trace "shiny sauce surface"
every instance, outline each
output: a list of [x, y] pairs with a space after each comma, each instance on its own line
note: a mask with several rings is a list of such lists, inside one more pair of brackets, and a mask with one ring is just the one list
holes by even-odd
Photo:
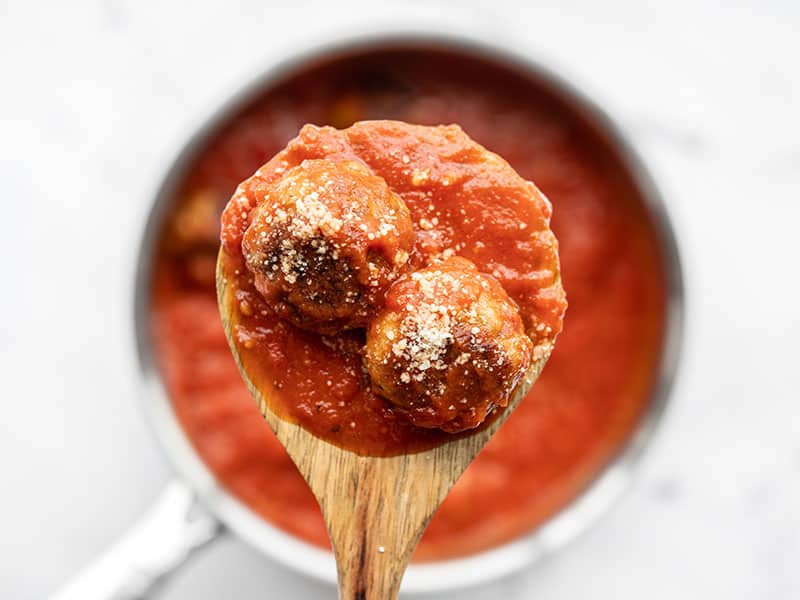
[[[490, 274], [516, 303], [526, 334], [533, 343], [534, 361], [548, 354], [561, 327], [566, 302], [560, 278], [556, 243], [548, 226], [552, 208], [535, 186], [519, 177], [504, 160], [478, 146], [457, 127], [427, 128], [396, 121], [363, 121], [344, 130], [306, 125], [295, 140], [240, 185], [222, 215], [223, 274], [235, 300], [231, 317], [232, 338], [243, 365], [256, 388], [263, 391], [272, 411], [331, 443], [362, 455], [389, 456], [424, 450], [452, 439], [453, 435], [436, 428], [416, 427], [390, 402], [376, 393], [364, 366], [364, 328], [360, 328], [323, 335], [299, 329], [280, 317], [258, 291], [243, 258], [242, 240], [256, 207], [283, 174], [307, 160], [326, 159], [357, 161], [386, 184], [409, 208], [415, 242], [407, 265], [410, 271], [456, 256], [471, 260], [480, 272]], [[505, 409], [495, 406], [483, 423], [490, 422]], [[375, 305], [383, 306], [383, 298], [375, 297]]]
[[[563, 282], [571, 303], [553, 355], [535, 387], [465, 473], [434, 517], [416, 552], [415, 560], [438, 560], [467, 555], [502, 543], [534, 529], [578, 494], [623, 445], [649, 402], [660, 355], [665, 316], [665, 283], [655, 230], [618, 156], [588, 121], [568, 109], [542, 85], [486, 62], [440, 51], [389, 51], [325, 63], [275, 85], [220, 127], [196, 155], [176, 193], [159, 242], [153, 281], [152, 330], [161, 371], [176, 413], [195, 448], [223, 486], [271, 523], [315, 545], [327, 546], [327, 535], [316, 501], [258, 411], [235, 366], [219, 320], [214, 289], [214, 269], [219, 243], [219, 214], [237, 185], [286, 145], [305, 122], [342, 128], [362, 119], [394, 119], [424, 124], [459, 123], [473, 139], [505, 158], [523, 177], [533, 180], [553, 203], [552, 227], [559, 240]], [[276, 336], [275, 354], [286, 368], [285, 385], [310, 387], [304, 393], [312, 398], [322, 386], [337, 403], [353, 396], [352, 364], [319, 359], [333, 350], [294, 333]], [[291, 376], [305, 364], [323, 365], [314, 381]], [[313, 401], [306, 406], [312, 417], [317, 408]]]

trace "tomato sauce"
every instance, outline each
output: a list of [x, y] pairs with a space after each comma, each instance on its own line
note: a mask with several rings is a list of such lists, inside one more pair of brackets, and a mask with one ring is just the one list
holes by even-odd
[[[464, 474], [433, 519], [415, 554], [415, 560], [438, 560], [467, 555], [502, 543], [534, 529], [581, 491], [624, 444], [649, 401], [660, 356], [665, 317], [665, 279], [656, 234], [634, 186], [617, 155], [589, 121], [564, 106], [545, 86], [490, 63], [442, 51], [385, 51], [321, 64], [272, 87], [222, 126], [195, 157], [175, 195], [174, 206], [163, 227], [154, 273], [152, 327], [160, 368], [176, 412], [192, 444], [223, 486], [271, 523], [316, 545], [328, 546], [325, 527], [313, 496], [262, 418], [234, 365], [218, 316], [214, 288], [214, 266], [218, 249], [219, 213], [237, 185], [286, 145], [305, 122], [344, 128], [356, 120], [389, 118], [424, 124], [459, 123], [472, 138], [503, 157], [525, 178], [533, 180], [554, 204], [552, 227], [559, 240], [563, 282], [570, 296], [570, 308], [554, 352], [537, 385]], [[331, 398], [349, 398], [354, 393], [338, 362], [332, 361], [323, 377]], [[287, 336], [286, 367], [319, 360], [319, 346], [293, 343], [295, 336]]]
[[376, 394], [362, 367], [364, 342], [363, 329], [323, 336], [300, 330], [279, 317], [254, 286], [253, 276], [244, 263], [242, 240], [257, 205], [272, 186], [288, 170], [309, 159], [361, 160], [408, 206], [414, 226], [414, 248], [409, 262], [416, 268], [455, 254], [473, 262], [481, 272], [492, 274], [516, 303], [536, 353], [548, 354], [561, 327], [566, 304], [560, 280], [557, 245], [549, 228], [550, 205], [535, 187], [518, 176], [509, 165], [468, 138], [458, 127], [426, 128], [395, 121], [367, 121], [343, 130], [306, 126], [290, 144], [239, 186], [222, 215], [225, 275], [238, 303], [232, 327], [234, 341], [246, 371], [260, 390], [266, 390], [271, 409], [319, 437], [360, 454], [385, 456], [424, 450], [453, 438], [440, 430], [413, 426], [392, 403]]

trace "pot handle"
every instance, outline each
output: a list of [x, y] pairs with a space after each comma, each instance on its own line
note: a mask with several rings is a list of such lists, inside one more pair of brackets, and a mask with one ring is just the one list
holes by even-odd
[[133, 600], [144, 599], [156, 584], [164, 579], [185, 561], [189, 555], [216, 537], [222, 530], [220, 523], [200, 506], [193, 491], [182, 482], [175, 480], [167, 485], [151, 508], [109, 550], [80, 572], [52, 596], [49, 600]]

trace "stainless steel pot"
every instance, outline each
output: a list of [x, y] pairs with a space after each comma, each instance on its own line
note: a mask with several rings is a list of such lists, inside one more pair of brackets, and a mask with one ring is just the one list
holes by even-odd
[[656, 389], [647, 412], [621, 452], [586, 491], [535, 532], [497, 548], [467, 558], [409, 567], [402, 588], [405, 593], [439, 591], [486, 582], [520, 569], [563, 546], [607, 510], [629, 482], [637, 460], [648, 443], [664, 409], [675, 373], [682, 332], [684, 306], [681, 267], [674, 237], [661, 195], [623, 134], [597, 106], [567, 82], [513, 50], [474, 38], [386, 31], [366, 37], [343, 39], [303, 52], [270, 68], [231, 98], [200, 127], [169, 168], [158, 191], [142, 239], [136, 276], [135, 327], [142, 378], [142, 401], [150, 423], [177, 475], [153, 508], [122, 541], [53, 597], [59, 600], [92, 600], [145, 597], [152, 585], [178, 567], [189, 554], [227, 529], [266, 555], [306, 575], [333, 583], [336, 573], [332, 556], [276, 529], [218, 485], [209, 469], [202, 463], [176, 419], [154, 361], [149, 326], [150, 276], [156, 237], [175, 188], [197, 150], [216, 126], [278, 79], [322, 58], [391, 47], [442, 47], [476, 55], [515, 67], [548, 84], [564, 101], [590, 118], [618, 148], [644, 200], [659, 233], [668, 279], [668, 304], [667, 327]]

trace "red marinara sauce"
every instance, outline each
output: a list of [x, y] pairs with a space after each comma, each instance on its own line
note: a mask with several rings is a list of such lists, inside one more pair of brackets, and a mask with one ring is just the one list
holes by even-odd
[[[271, 523], [315, 545], [328, 546], [327, 535], [316, 501], [258, 411], [233, 362], [219, 319], [214, 288], [220, 212], [238, 184], [284, 147], [305, 122], [342, 128], [364, 119], [394, 119], [424, 124], [459, 123], [474, 140], [505, 158], [524, 178], [533, 180], [554, 203], [553, 229], [559, 240], [562, 278], [571, 298], [564, 331], [537, 385], [463, 475], [432, 520], [416, 552], [415, 560], [438, 560], [468, 555], [500, 544], [532, 530], [574, 498], [624, 444], [649, 401], [654, 386], [664, 330], [666, 303], [665, 278], [657, 235], [635, 187], [617, 153], [590, 122], [566, 107], [547, 87], [495, 64], [446, 51], [378, 51], [325, 63], [278, 83], [221, 126], [195, 157], [175, 195], [174, 206], [164, 225], [154, 266], [152, 328], [160, 367], [176, 413], [197, 451], [223, 486]], [[290, 363], [315, 360], [316, 346], [300, 345], [290, 355]], [[332, 386], [331, 393], [348, 397], [353, 391]], [[331, 371], [331, 382], [347, 379]]]
[[[396, 406], [373, 391], [373, 386], [363, 367], [364, 326], [351, 330], [323, 328], [324, 335], [302, 331], [281, 317], [259, 292], [243, 255], [243, 238], [266, 239], [267, 232], [250, 226], [260, 209], [284, 211], [275, 196], [286, 182], [286, 175], [303, 176], [306, 168], [316, 172], [322, 159], [336, 165], [362, 165], [409, 209], [414, 231], [406, 266], [410, 271], [456, 256], [472, 261], [480, 272], [491, 274], [516, 303], [527, 335], [532, 341], [534, 361], [548, 354], [562, 325], [566, 302], [560, 279], [557, 244], [549, 226], [551, 206], [533, 183], [523, 180], [504, 160], [475, 143], [457, 126], [426, 127], [395, 121], [363, 121], [343, 130], [306, 124], [290, 144], [240, 185], [222, 214], [223, 269], [238, 303], [232, 333], [241, 361], [259, 389], [265, 390], [273, 411], [324, 439], [360, 454], [384, 456], [417, 451], [445, 442], [453, 436], [439, 429], [416, 427]], [[316, 199], [321, 194], [303, 178], [303, 187], [293, 185], [283, 192], [288, 202], [303, 201], [302, 230], [310, 229], [308, 213], [327, 222], [338, 220], [338, 229], [317, 240], [317, 247], [307, 247], [313, 259], [304, 256], [300, 240], [287, 230], [280, 232], [280, 244], [290, 245], [290, 253], [265, 268], [263, 253], [256, 253], [256, 268], [283, 276], [282, 266], [292, 279], [292, 289], [300, 285], [325, 286], [323, 279], [340, 277], [339, 288], [355, 280], [329, 271], [316, 275], [295, 275], [287, 258], [291, 255], [304, 271], [323, 257], [326, 265], [333, 248], [320, 247], [336, 243], [339, 264], [350, 265], [355, 259], [343, 256], [349, 246], [361, 247], [368, 221], [348, 223], [346, 227]], [[391, 238], [390, 256], [397, 252], [394, 223], [368, 229], [375, 245]], [[358, 202], [368, 192], [365, 180], [359, 192], [344, 191]], [[330, 300], [343, 307], [354, 306], [342, 300]], [[376, 297], [373, 304], [380, 310], [382, 298]], [[386, 239], [376, 230], [385, 226]], [[305, 300], [310, 309], [318, 304]], [[327, 170], [315, 176], [328, 177]], [[483, 417], [469, 420], [479, 424]], [[351, 284], [355, 296], [359, 287]]]

